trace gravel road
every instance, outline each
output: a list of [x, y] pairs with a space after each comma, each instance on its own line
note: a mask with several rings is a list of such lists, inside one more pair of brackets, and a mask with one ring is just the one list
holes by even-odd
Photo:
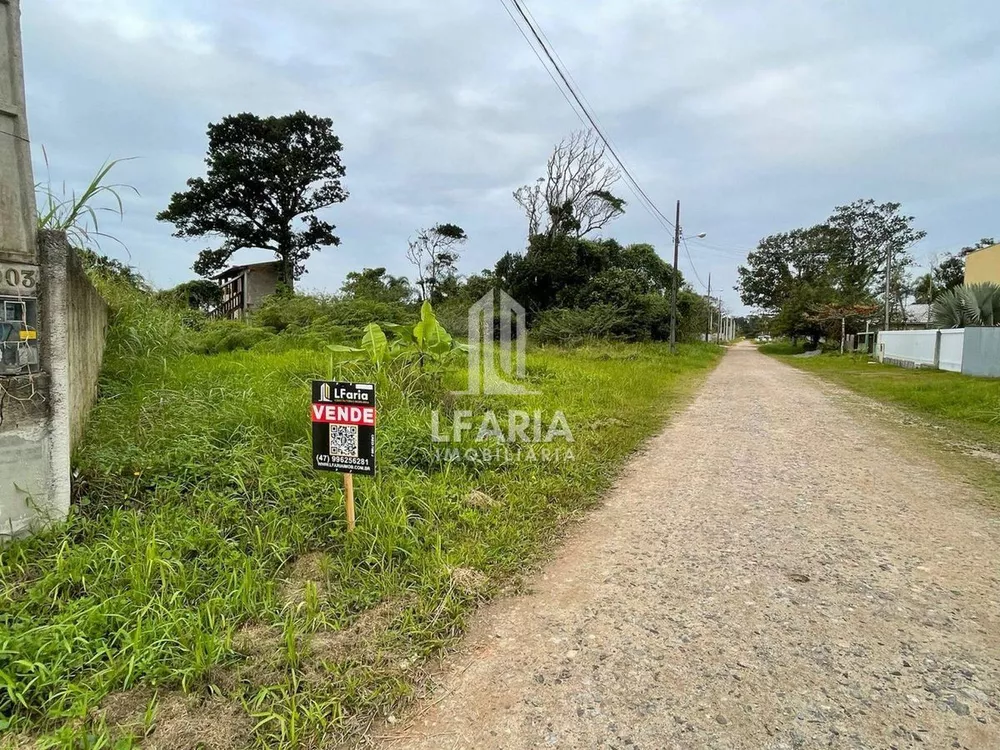
[[498, 602], [476, 616], [463, 650], [447, 661], [436, 690], [377, 741], [382, 748], [487, 750], [493, 748], [747, 749], [836, 748], [1000, 748], [1000, 514], [978, 502], [975, 490], [929, 463], [895, 436], [838, 405], [838, 390], [742, 345], [730, 351], [687, 410], [633, 460], [602, 508], [589, 515], [532, 585], [531, 594]]

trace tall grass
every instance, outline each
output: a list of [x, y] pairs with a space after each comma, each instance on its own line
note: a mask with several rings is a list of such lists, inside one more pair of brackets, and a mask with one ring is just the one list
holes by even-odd
[[[107, 179], [114, 168], [128, 159], [106, 160], [82, 191], [68, 190], [64, 182], [58, 192], [53, 188], [51, 177], [35, 186], [37, 205], [37, 228], [64, 231], [73, 245], [83, 248], [99, 248], [101, 239], [109, 239], [125, 247], [116, 236], [101, 231], [100, 215], [108, 213], [123, 217], [122, 192], [131, 192], [138, 195], [138, 190], [132, 185], [107, 183]], [[47, 173], [49, 169], [48, 155], [43, 146], [43, 155]]]
[[[465, 386], [462, 366], [417, 379], [382, 378], [379, 394], [379, 474], [356, 480], [359, 529], [346, 533], [340, 477], [312, 471], [308, 426], [309, 380], [331, 375], [328, 353], [309, 349], [233, 351], [209, 356], [194, 353], [181, 314], [152, 305], [150, 296], [114, 281], [103, 281], [115, 312], [98, 403], [75, 461], [77, 476], [73, 516], [59, 529], [0, 548], [0, 715], [7, 731], [69, 747], [126, 747], [149, 731], [163, 740], [171, 730], [171, 714], [154, 709], [180, 692], [216, 702], [192, 711], [211, 726], [232, 715], [244, 717], [229, 728], [241, 743], [271, 748], [311, 746], [362, 731], [370, 720], [407, 699], [426, 659], [459, 636], [468, 612], [538, 558], [567, 520], [593, 504], [632, 450], [656, 428], [718, 358], [715, 347], [687, 346], [674, 358], [660, 345], [593, 345], [573, 350], [546, 348], [529, 352], [528, 377], [539, 395], [516, 397], [454, 397]], [[572, 461], [453, 460], [436, 452], [431, 437], [431, 411], [456, 408], [564, 412], [574, 436]], [[335, 377], [364, 380], [379, 376], [362, 363], [338, 365]], [[136, 704], [128, 722], [114, 712], [123, 700]]]

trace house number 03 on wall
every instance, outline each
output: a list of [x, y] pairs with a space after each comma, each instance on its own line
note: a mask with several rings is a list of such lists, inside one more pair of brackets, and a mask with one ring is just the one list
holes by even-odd
[[36, 295], [39, 276], [37, 266], [0, 264], [0, 287], [4, 290], [14, 290], [32, 295]]

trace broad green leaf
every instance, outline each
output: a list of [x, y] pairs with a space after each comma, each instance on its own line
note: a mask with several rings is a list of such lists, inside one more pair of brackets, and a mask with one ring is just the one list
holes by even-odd
[[403, 342], [411, 344], [416, 342], [414, 335], [412, 326], [399, 324], [385, 324], [384, 327], [395, 335]]
[[365, 333], [362, 340], [362, 348], [368, 355], [371, 361], [376, 364], [380, 364], [384, 362], [389, 351], [389, 346], [387, 338], [381, 327], [375, 323], [371, 323], [365, 329]]

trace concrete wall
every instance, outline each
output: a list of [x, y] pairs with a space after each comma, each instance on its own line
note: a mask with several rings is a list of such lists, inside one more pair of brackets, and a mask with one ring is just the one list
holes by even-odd
[[965, 284], [971, 284], [989, 282], [1000, 283], [1000, 244], [996, 244], [967, 255], [965, 270]]
[[879, 361], [904, 367], [933, 367], [943, 370], [981, 377], [1000, 377], [1000, 327], [971, 327], [962, 329], [949, 329], [922, 331], [902, 331], [880, 332], [878, 336], [877, 354]]
[[65, 314], [67, 295], [65, 267], [56, 262], [51, 268], [47, 265], [65, 254], [65, 236], [60, 233], [38, 232], [39, 285], [21, 291], [24, 297], [37, 295], [39, 314], [37, 334], [40, 357], [40, 371], [14, 376], [0, 377], [0, 397], [5, 405], [0, 420], [0, 540], [25, 534], [48, 523], [62, 520], [69, 510], [70, 490], [70, 456], [68, 371], [65, 353], [67, 337]]
[[963, 374], [974, 376], [1000, 378], [1000, 327], [965, 328], [964, 349], [961, 370]]
[[961, 372], [962, 368], [967, 329], [941, 329], [940, 334], [938, 365], [939, 369], [954, 372]]
[[278, 276], [278, 264], [271, 266], [257, 266], [248, 268], [245, 275], [245, 306], [248, 313], [257, 309], [265, 297], [275, 294], [277, 290]]
[[109, 307], [86, 275], [74, 251], [66, 247], [68, 291], [68, 366], [69, 388], [70, 436], [71, 450], [75, 449], [82, 438], [89, 412], [98, 396], [98, 383], [105, 345], [109, 318]]
[[937, 331], [914, 330], [916, 331], [883, 331], [878, 333], [878, 360], [887, 363], [905, 367], [937, 367]]
[[108, 307], [88, 279], [62, 232], [38, 231], [38, 256], [42, 283], [38, 286], [40, 372], [0, 378], [0, 539], [26, 534], [47, 524], [63, 520], [69, 509], [71, 481], [70, 451], [82, 436], [88, 413], [95, 400], [108, 320]]

